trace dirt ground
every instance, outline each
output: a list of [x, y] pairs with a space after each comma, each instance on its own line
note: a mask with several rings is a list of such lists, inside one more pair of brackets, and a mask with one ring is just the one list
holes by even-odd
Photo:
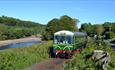
[[28, 68], [24, 69], [25, 70], [62, 70], [62, 63], [66, 61], [67, 61], [67, 59], [53, 58], [50, 59], [45, 61], [35, 64], [32, 66]]

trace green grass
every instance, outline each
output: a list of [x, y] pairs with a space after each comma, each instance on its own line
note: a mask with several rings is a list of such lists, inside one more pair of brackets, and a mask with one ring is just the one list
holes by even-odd
[[70, 59], [72, 60], [63, 64], [64, 70], [98, 70], [98, 68], [99, 68], [101, 63], [99, 62], [95, 62], [95, 61], [90, 58], [92, 57], [89, 57], [92, 53], [94, 50], [101, 50], [109, 52], [109, 53], [111, 57], [111, 62], [109, 63], [108, 70], [114, 70], [115, 68], [115, 51], [113, 51], [111, 47], [108, 45], [104, 43], [103, 42], [102, 46], [98, 46], [96, 42], [94, 41], [90, 41], [89, 43], [88, 41], [87, 47], [88, 48], [86, 48], [82, 51], [79, 53], [77, 53], [75, 54], [73, 59]]
[[16, 48], [12, 49], [8, 49], [1, 52], [0, 53], [0, 70], [20, 70], [32, 65], [33, 64], [37, 63], [48, 58], [48, 47], [51, 46], [52, 42], [50, 41], [46, 41], [48, 42], [42, 42], [41, 44], [37, 44], [27, 47]]

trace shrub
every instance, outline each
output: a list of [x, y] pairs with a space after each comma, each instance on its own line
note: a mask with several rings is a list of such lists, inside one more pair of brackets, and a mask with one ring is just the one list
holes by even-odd
[[109, 35], [110, 39], [115, 38], [115, 33], [114, 32], [110, 32]]
[[79, 53], [77, 53], [73, 56], [75, 57], [70, 61], [67, 62], [63, 64], [64, 70], [99, 70], [101, 67], [101, 63], [99, 62], [95, 62], [95, 61], [91, 59], [92, 52], [95, 50], [102, 50], [108, 52], [109, 52], [109, 53], [111, 57], [111, 62], [109, 63], [108, 70], [113, 70], [115, 67], [115, 60], [114, 62], [115, 58], [115, 51], [113, 51], [113, 50], [108, 44], [102, 43], [101, 47], [100, 45], [99, 47], [98, 44], [94, 41], [90, 41], [89, 43], [88, 41], [87, 47], [84, 49], [82, 49], [84, 50]]

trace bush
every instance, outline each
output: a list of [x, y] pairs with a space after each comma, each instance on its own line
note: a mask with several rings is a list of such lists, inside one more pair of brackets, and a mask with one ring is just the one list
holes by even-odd
[[114, 32], [110, 32], [109, 35], [110, 39], [115, 38], [115, 33]]
[[73, 59], [70, 61], [63, 64], [64, 70], [97, 70], [101, 69], [101, 63], [99, 62], [95, 62], [95, 61], [91, 59], [92, 53], [94, 50], [102, 50], [108, 52], [109, 52], [109, 53], [111, 57], [111, 62], [109, 63], [108, 70], [113, 70], [115, 67], [115, 60], [114, 62], [115, 58], [115, 51], [113, 51], [113, 49], [108, 45], [104, 43], [100, 46], [98, 46], [98, 44], [94, 41], [90, 41], [89, 43], [88, 41], [87, 47], [84, 49], [82, 49], [84, 50], [79, 53], [75, 54]]

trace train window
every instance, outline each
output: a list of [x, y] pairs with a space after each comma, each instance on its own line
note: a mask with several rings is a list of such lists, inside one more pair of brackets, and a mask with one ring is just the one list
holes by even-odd
[[73, 42], [73, 37], [71, 36], [66, 36], [66, 44], [72, 44]]
[[65, 42], [65, 36], [55, 36], [54, 40], [56, 44], [64, 44]]
[[71, 36], [55, 36], [54, 39], [54, 43], [59, 44], [72, 44], [73, 42], [73, 37]]

